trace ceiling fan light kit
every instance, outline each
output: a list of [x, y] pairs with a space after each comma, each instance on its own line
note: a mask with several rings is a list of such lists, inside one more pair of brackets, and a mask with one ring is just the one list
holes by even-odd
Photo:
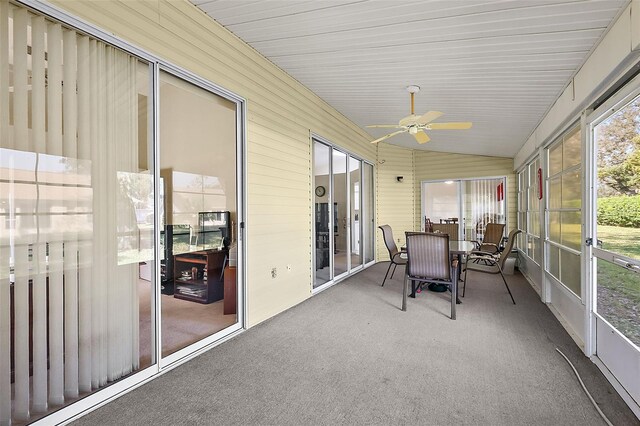
[[371, 125], [366, 127], [371, 128], [383, 128], [402, 129], [381, 137], [370, 143], [377, 143], [399, 134], [407, 132], [413, 136], [419, 144], [428, 143], [431, 139], [423, 130], [460, 130], [472, 128], [472, 122], [466, 122], [431, 123], [444, 114], [438, 111], [429, 111], [421, 116], [414, 113], [414, 95], [420, 91], [420, 87], [416, 85], [410, 85], [405, 88], [410, 94], [410, 98], [411, 114], [401, 119], [397, 125]]

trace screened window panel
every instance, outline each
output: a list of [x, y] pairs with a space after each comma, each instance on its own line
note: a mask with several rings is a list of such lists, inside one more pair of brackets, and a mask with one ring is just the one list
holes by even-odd
[[577, 165], [581, 163], [581, 145], [580, 132], [578, 128], [566, 136], [562, 144], [562, 169], [565, 170]]
[[573, 211], [571, 212], [561, 212], [561, 244], [579, 251], [581, 247], [582, 240], [581, 235], [581, 211]]
[[562, 203], [561, 201], [562, 208], [570, 208], [579, 209], [581, 205], [582, 184], [580, 170], [571, 172], [562, 175]]
[[562, 204], [562, 182], [561, 177], [549, 179], [548, 189], [548, 204], [550, 210], [556, 210], [561, 208]]
[[563, 170], [563, 158], [562, 145], [558, 144], [549, 150], [549, 176], [554, 176], [559, 173]]
[[561, 221], [560, 212], [549, 212], [549, 234], [548, 236], [549, 240], [553, 241], [557, 243], [561, 243]]
[[560, 280], [563, 284], [577, 295], [581, 296], [581, 288], [580, 281], [581, 277], [580, 256], [576, 255], [565, 250], [560, 250]]
[[556, 246], [548, 244], [548, 249], [549, 247], [548, 256], [549, 261], [548, 264], [548, 270], [556, 279], [560, 280], [560, 249]]

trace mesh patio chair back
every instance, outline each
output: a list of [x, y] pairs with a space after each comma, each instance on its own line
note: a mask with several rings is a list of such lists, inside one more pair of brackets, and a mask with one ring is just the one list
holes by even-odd
[[378, 227], [382, 230], [385, 245], [389, 253], [390, 260], [393, 260], [395, 255], [398, 253], [398, 249], [393, 237], [392, 228], [388, 225], [382, 225]]
[[450, 281], [451, 275], [451, 271], [449, 251], [449, 235], [441, 233], [412, 233], [406, 232], [406, 240], [408, 263], [408, 274], [409, 278], [416, 277], [439, 279]]
[[459, 229], [457, 224], [432, 224], [432, 232], [437, 233], [448, 234], [451, 241], [455, 241], [459, 240], [458, 235], [458, 229]]
[[493, 223], [493, 222], [487, 224], [483, 238], [478, 248], [481, 251], [492, 253], [498, 253], [502, 242], [502, 238], [504, 233], [505, 224]]
[[390, 225], [382, 225], [378, 227], [383, 231], [383, 238], [386, 246], [389, 253], [390, 262], [387, 270], [385, 276], [381, 285], [384, 286], [392, 266], [393, 266], [393, 270], [390, 277], [392, 280], [396, 269], [397, 265], [405, 265], [407, 261], [406, 257], [403, 257], [403, 253], [399, 252], [396, 244], [394, 240], [392, 231]]
[[515, 243], [516, 237], [522, 231], [518, 229], [514, 229], [510, 231], [508, 236], [508, 240], [502, 252], [498, 261], [499, 267], [503, 271], [506, 260], [510, 254], [512, 250]]

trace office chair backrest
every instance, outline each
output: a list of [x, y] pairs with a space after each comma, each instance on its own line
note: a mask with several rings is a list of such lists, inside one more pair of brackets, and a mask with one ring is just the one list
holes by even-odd
[[406, 238], [408, 265], [408, 275], [411, 277], [417, 277], [439, 279], [450, 280], [449, 234], [406, 232]]
[[384, 241], [389, 254], [391, 260], [398, 252], [397, 246], [394, 240], [392, 230], [389, 225], [382, 225], [378, 227], [382, 230]]

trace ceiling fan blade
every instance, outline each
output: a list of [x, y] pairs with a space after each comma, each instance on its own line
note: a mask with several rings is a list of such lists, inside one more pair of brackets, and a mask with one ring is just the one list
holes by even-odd
[[443, 115], [443, 113], [438, 111], [428, 111], [428, 112], [421, 116], [417, 119], [417, 123], [423, 125], [429, 123]]
[[368, 125], [367, 128], [403, 128], [403, 126], [395, 125]]
[[457, 130], [468, 129], [472, 127], [472, 122], [446, 122], [444, 123], [434, 123], [428, 124], [425, 128], [429, 130]]
[[420, 116], [413, 114], [410, 115], [403, 118], [399, 121], [399, 126], [407, 126], [412, 125], [417, 123], [417, 121], [420, 117]]
[[408, 130], [403, 129], [386, 135], [371, 142], [372, 143], [377, 143], [382, 141], [399, 134], [402, 133], [406, 132]]
[[418, 131], [414, 136], [416, 140], [419, 144], [423, 144], [428, 142], [431, 140], [429, 136], [424, 132], [422, 131]]

